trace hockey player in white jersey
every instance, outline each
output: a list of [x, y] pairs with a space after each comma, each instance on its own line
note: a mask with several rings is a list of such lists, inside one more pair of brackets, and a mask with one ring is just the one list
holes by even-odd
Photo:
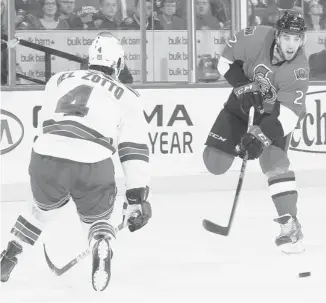
[[31, 187], [34, 199], [31, 212], [25, 215], [20, 215], [11, 230], [12, 239], [1, 255], [1, 281], [6, 282], [24, 250], [33, 245], [38, 239], [46, 222], [50, 220], [55, 210], [66, 204], [71, 198], [75, 203], [80, 219], [88, 228], [88, 240], [93, 255], [92, 274], [93, 288], [100, 292], [107, 287], [110, 277], [110, 265], [112, 254], [112, 242], [115, 238], [115, 228], [109, 223], [117, 191], [114, 174], [114, 166], [111, 157], [117, 150], [124, 173], [126, 186], [126, 201], [123, 208], [123, 222], [132, 231], [142, 228], [152, 216], [151, 206], [148, 200], [150, 175], [149, 170], [149, 156], [147, 124], [143, 115], [143, 110], [137, 93], [117, 80], [120, 72], [124, 66], [124, 51], [119, 41], [108, 32], [101, 32], [95, 39], [89, 49], [89, 69], [58, 73], [51, 78], [46, 86], [44, 94], [44, 103], [40, 113], [41, 121], [41, 130], [33, 145], [29, 169]]

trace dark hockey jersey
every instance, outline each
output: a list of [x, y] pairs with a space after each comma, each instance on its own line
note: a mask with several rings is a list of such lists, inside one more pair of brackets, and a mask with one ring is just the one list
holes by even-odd
[[273, 53], [273, 46], [275, 42], [275, 33], [276, 29], [268, 26], [257, 26], [249, 27], [241, 31], [226, 41], [226, 46], [222, 54], [222, 56], [231, 61], [239, 60], [243, 62], [243, 69], [245, 74], [249, 79], [258, 83], [264, 98], [264, 106], [265, 112], [270, 112], [273, 110], [276, 100], [292, 111], [299, 117], [304, 114], [306, 110], [305, 103], [306, 93], [308, 89], [309, 79], [309, 68], [308, 61], [303, 48], [299, 50], [297, 55], [293, 60], [280, 64], [272, 65]]

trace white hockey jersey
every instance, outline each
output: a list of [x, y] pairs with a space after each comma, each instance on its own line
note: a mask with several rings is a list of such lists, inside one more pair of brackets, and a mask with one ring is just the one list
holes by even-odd
[[79, 70], [75, 71], [58, 73], [49, 80], [45, 88], [43, 104], [40, 114], [39, 134], [32, 147], [36, 153], [70, 160], [83, 163], [95, 163], [111, 157], [118, 148], [119, 157], [126, 177], [127, 188], [142, 187], [149, 184], [149, 156], [147, 123], [144, 118], [142, 106], [137, 93], [127, 86], [100, 72], [89, 70]]

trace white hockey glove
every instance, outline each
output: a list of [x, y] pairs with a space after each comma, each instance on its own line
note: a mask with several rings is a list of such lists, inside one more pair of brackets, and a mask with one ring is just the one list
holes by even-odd
[[130, 189], [126, 191], [126, 200], [123, 205], [123, 224], [128, 225], [129, 231], [133, 232], [141, 228], [148, 223], [149, 220], [152, 216], [152, 211], [150, 203], [147, 200], [149, 193], [149, 187], [147, 186], [146, 188], [144, 187]]

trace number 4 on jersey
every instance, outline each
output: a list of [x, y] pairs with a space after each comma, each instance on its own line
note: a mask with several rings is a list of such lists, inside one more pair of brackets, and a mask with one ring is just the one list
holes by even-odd
[[57, 105], [55, 113], [64, 113], [65, 116], [68, 115], [83, 117], [88, 114], [89, 108], [86, 106], [93, 88], [93, 87], [85, 85], [80, 85], [69, 92], [59, 99]]

